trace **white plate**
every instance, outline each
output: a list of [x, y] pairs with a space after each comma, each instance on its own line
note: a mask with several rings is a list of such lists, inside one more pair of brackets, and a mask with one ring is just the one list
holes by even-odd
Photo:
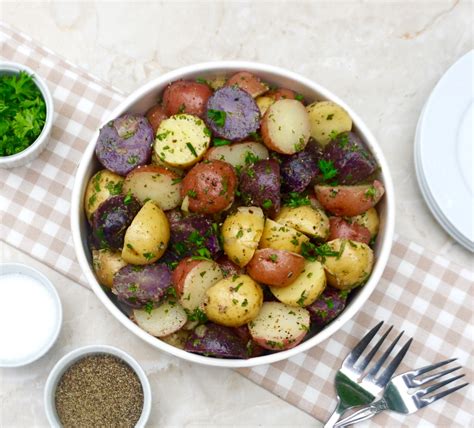
[[415, 163], [419, 184], [426, 201], [433, 214], [447, 232], [462, 245], [474, 253], [474, 205], [473, 146], [474, 142], [473, 129], [474, 101], [474, 51], [470, 51], [455, 63], [442, 77], [432, 92], [419, 119], [415, 141]]

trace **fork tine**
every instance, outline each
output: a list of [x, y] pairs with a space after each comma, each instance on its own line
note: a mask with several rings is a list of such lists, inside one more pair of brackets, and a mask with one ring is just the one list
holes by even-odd
[[367, 356], [358, 364], [358, 368], [362, 371], [364, 370], [372, 359], [375, 354], [381, 346], [384, 341], [394, 326], [390, 326], [383, 336], [382, 336], [371, 350]]
[[434, 391], [440, 388], [465, 376], [465, 374], [455, 376], [451, 378], [444, 381], [442, 381], [428, 387], [419, 390], [415, 393], [420, 397], [429, 394]]
[[411, 373], [416, 377], [433, 370], [444, 365], [448, 364], [453, 361], [457, 360], [457, 358], [453, 358], [441, 362], [430, 365], [428, 365], [416, 370], [413, 370]]
[[420, 379], [414, 379], [412, 380], [412, 384], [416, 386], [422, 386], [430, 382], [448, 374], [461, 368], [461, 366], [459, 366], [454, 368], [450, 369], [444, 371], [430, 376], [426, 376]]
[[373, 381], [376, 375], [389, 356], [392, 351], [397, 343], [404, 332], [402, 331], [396, 338], [389, 347], [379, 359], [375, 365], [368, 374], [367, 376], [367, 380], [372, 381]]
[[345, 359], [342, 366], [347, 366], [352, 367], [357, 360], [370, 342], [376, 334], [382, 325], [384, 321], [380, 321], [377, 325], [368, 332], [352, 350]]
[[425, 407], [426, 406], [462, 388], [468, 385], [470, 383], [465, 383], [458, 386], [453, 387], [434, 395], [430, 397], [425, 397], [420, 400], [420, 403], [419, 408]]
[[[381, 386], [385, 386], [387, 384], [398, 367], [406, 354], [413, 340], [411, 337], [405, 344], [402, 348], [393, 359], [388, 366], [377, 379], [377, 384]], [[403, 332], [397, 337], [397, 342], [403, 333]]]

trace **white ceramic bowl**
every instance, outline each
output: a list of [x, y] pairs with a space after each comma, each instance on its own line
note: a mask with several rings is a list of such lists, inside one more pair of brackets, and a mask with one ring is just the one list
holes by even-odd
[[30, 162], [42, 152], [48, 143], [53, 122], [54, 110], [53, 98], [44, 80], [34, 71], [28, 67], [18, 63], [1, 61], [0, 64], [0, 75], [10, 74], [17, 74], [23, 70], [33, 77], [34, 82], [40, 91], [46, 104], [46, 117], [44, 126], [41, 133], [31, 145], [21, 152], [10, 156], [0, 156], [0, 168], [10, 168], [22, 166]]
[[86, 356], [97, 354], [107, 354], [115, 356], [122, 360], [130, 366], [138, 376], [142, 386], [144, 399], [142, 413], [135, 427], [136, 428], [144, 428], [150, 416], [152, 398], [150, 384], [145, 372], [135, 359], [125, 352], [115, 347], [104, 345], [91, 345], [75, 349], [60, 359], [53, 368], [49, 375], [44, 388], [44, 403], [46, 415], [49, 423], [51, 427], [56, 428], [61, 427], [55, 405], [55, 395], [57, 384], [66, 370], [72, 365]]
[[[3, 361], [0, 355], [0, 367], [18, 367], [27, 365], [39, 359], [49, 351], [56, 341], [59, 335], [62, 324], [62, 307], [60, 299], [56, 289], [49, 279], [43, 274], [37, 270], [29, 266], [19, 263], [0, 263], [0, 291], [3, 286], [8, 287], [6, 276], [12, 274], [20, 274], [30, 278], [44, 287], [51, 298], [52, 306], [51, 310], [48, 314], [48, 330], [46, 336], [38, 335], [36, 344], [30, 340], [27, 346], [36, 346], [27, 352], [23, 349], [23, 356], [18, 356], [13, 360], [9, 358]], [[32, 300], [31, 296], [25, 295], [23, 298], [23, 309], [30, 305], [34, 311], [43, 309], [37, 305], [37, 300]], [[44, 313], [36, 315], [29, 311], [24, 317], [28, 323], [38, 323], [37, 318], [31, 319], [31, 317], [44, 315]], [[18, 344], [23, 334], [16, 331], [15, 344]], [[11, 327], [7, 324], [2, 324], [0, 329], [7, 329]], [[39, 339], [40, 336], [44, 340]], [[0, 344], [1, 347], [5, 344]]]
[[225, 61], [199, 64], [178, 69], [149, 82], [128, 96], [109, 116], [104, 124], [126, 112], [143, 114], [150, 107], [155, 104], [158, 96], [170, 82], [180, 79], [193, 79], [231, 73], [246, 70], [254, 73], [267, 82], [292, 89], [303, 95], [308, 100], [331, 100], [340, 105], [348, 112], [353, 121], [353, 128], [360, 135], [376, 158], [381, 169], [381, 176], [386, 192], [382, 201], [377, 205], [381, 222], [380, 231], [375, 248], [376, 262], [370, 278], [348, 305], [341, 315], [320, 332], [292, 349], [246, 360], [212, 358], [189, 353], [165, 343], [147, 333], [130, 320], [109, 298], [98, 282], [92, 268], [90, 252], [87, 243], [88, 226], [83, 207], [84, 193], [89, 179], [101, 167], [95, 158], [94, 151], [99, 130], [95, 133], [86, 150], [77, 171], [72, 198], [71, 219], [72, 232], [77, 256], [82, 269], [89, 283], [98, 297], [108, 310], [127, 328], [152, 346], [189, 361], [206, 365], [225, 367], [246, 367], [272, 363], [285, 359], [307, 350], [322, 342], [331, 336], [359, 311], [371, 294], [381, 277], [389, 256], [392, 244], [394, 229], [394, 194], [393, 185], [388, 165], [374, 136], [355, 112], [344, 102], [328, 90], [311, 80], [285, 69], [257, 63], [238, 61]]

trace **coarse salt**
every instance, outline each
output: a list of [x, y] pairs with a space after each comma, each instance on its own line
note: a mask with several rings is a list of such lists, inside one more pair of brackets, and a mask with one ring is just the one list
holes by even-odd
[[0, 276], [0, 365], [14, 365], [28, 362], [38, 355], [43, 353], [50, 344], [56, 331], [57, 317], [58, 308], [52, 294], [42, 282], [25, 274], [17, 273], [7, 273]]

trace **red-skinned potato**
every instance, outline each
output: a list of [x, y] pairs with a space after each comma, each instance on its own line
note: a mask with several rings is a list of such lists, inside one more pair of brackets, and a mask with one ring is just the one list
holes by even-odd
[[206, 292], [212, 286], [223, 278], [222, 272], [218, 264], [209, 260], [193, 260], [192, 257], [181, 260], [173, 272], [172, 277], [172, 281], [179, 298], [181, 305], [186, 309], [193, 312], [196, 308], [200, 308], [205, 298]]
[[245, 273], [245, 269], [232, 262], [227, 256], [222, 256], [216, 261], [219, 265], [223, 274], [224, 278], [235, 275], [240, 275]]
[[264, 143], [270, 149], [280, 153], [290, 155], [303, 150], [308, 142], [310, 137], [310, 122], [308, 114], [303, 104], [296, 100], [283, 99], [277, 101], [268, 108], [261, 122], [261, 132]]
[[348, 222], [342, 218], [338, 217], [330, 217], [329, 220], [330, 227], [330, 231], [328, 239], [330, 241], [339, 238], [345, 238], [350, 240], [364, 243], [368, 245], [371, 239], [371, 234], [369, 230], [365, 227], [355, 222], [351, 223]]
[[294, 282], [304, 269], [305, 259], [298, 254], [283, 250], [276, 250], [269, 248], [256, 250], [252, 259], [246, 267], [249, 275], [257, 282], [276, 287], [285, 287]]
[[225, 86], [233, 86], [235, 85], [249, 93], [253, 98], [257, 97], [268, 91], [268, 86], [263, 83], [258, 77], [249, 72], [243, 71], [244, 72], [239, 72], [231, 76], [227, 81]]
[[162, 210], [169, 210], [178, 207], [181, 203], [181, 176], [174, 172], [166, 168], [155, 165], [146, 165], [148, 166], [138, 167], [128, 174], [123, 184], [123, 193], [127, 194], [129, 191], [143, 203], [148, 200], [153, 200]]
[[235, 190], [237, 186], [237, 177], [232, 166], [225, 162], [217, 160], [214, 160], [198, 164], [190, 170], [184, 178], [182, 182], [181, 197], [188, 196], [188, 207], [189, 211], [206, 214], [215, 214], [228, 208], [232, 205], [234, 198]]
[[168, 116], [165, 111], [162, 105], [158, 104], [153, 106], [147, 111], [146, 116], [153, 130], [154, 134], [155, 135], [160, 124], [163, 120], [168, 118]]
[[308, 311], [303, 308], [289, 306], [279, 302], [264, 302], [262, 307], [257, 317], [248, 323], [250, 333], [254, 341], [261, 347], [275, 351], [280, 351], [293, 348], [301, 342], [309, 330], [310, 324], [310, 316]]
[[384, 193], [384, 186], [380, 181], [374, 180], [373, 184], [367, 184], [348, 186], [338, 186], [316, 185], [315, 190], [316, 196], [319, 202], [323, 205], [324, 209], [332, 213], [337, 216], [355, 216], [361, 214], [378, 203]]
[[295, 99], [296, 94], [295, 93], [295, 92], [289, 89], [285, 88], [279, 88], [277, 89], [272, 91], [267, 95], [274, 99], [274, 101], [277, 101], [283, 99]]
[[180, 80], [172, 83], [166, 88], [163, 94], [163, 106], [168, 117], [179, 113], [183, 113], [200, 116], [203, 115], [208, 98], [212, 95], [212, 91], [208, 85], [191, 81]]

